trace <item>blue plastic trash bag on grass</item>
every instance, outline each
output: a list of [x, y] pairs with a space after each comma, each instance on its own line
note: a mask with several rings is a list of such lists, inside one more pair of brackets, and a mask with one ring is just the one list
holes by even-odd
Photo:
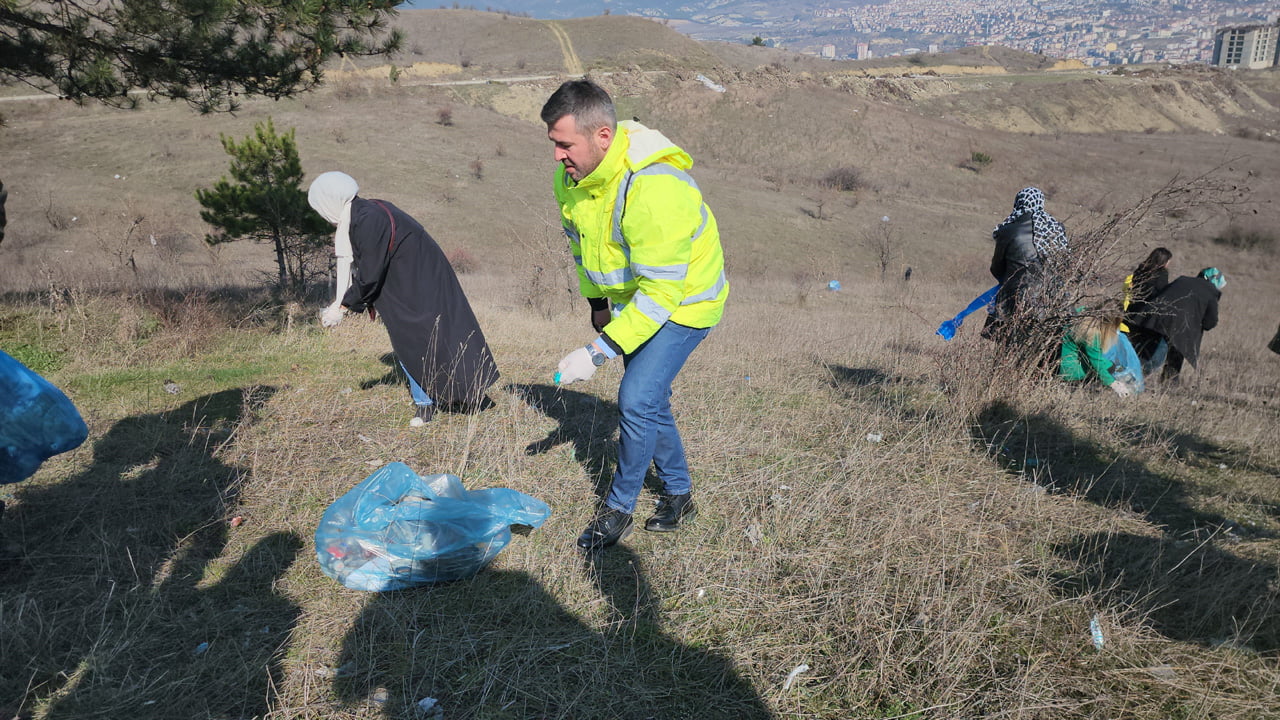
[[378, 470], [334, 502], [324, 513], [315, 536], [317, 558], [324, 572], [350, 589], [377, 591], [395, 590], [470, 577], [486, 565], [510, 542], [510, 525], [540, 526], [550, 515], [550, 508], [540, 500], [512, 489], [500, 488], [467, 491], [457, 476], [442, 474], [421, 477], [403, 463], [393, 462]]
[[1128, 386], [1133, 393], [1140, 393], [1144, 391], [1144, 378], [1140, 361], [1126, 333], [1120, 332], [1117, 340], [1106, 353], [1106, 358], [1112, 362], [1111, 374], [1120, 382]]
[[79, 447], [87, 437], [88, 429], [74, 405], [59, 389], [6, 353], [0, 350], [0, 484], [14, 483], [30, 477], [47, 458]]

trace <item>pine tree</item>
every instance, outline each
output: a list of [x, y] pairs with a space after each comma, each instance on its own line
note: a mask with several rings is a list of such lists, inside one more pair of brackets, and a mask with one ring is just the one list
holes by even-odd
[[233, 138], [224, 135], [220, 137], [225, 151], [231, 156], [230, 179], [224, 176], [210, 189], [197, 190], [196, 196], [202, 207], [201, 218], [221, 232], [205, 236], [206, 243], [214, 245], [246, 238], [273, 243], [276, 257], [279, 288], [303, 292], [308, 280], [327, 271], [326, 248], [332, 227], [310, 208], [301, 185], [303, 173], [292, 129], [282, 135], [276, 132], [272, 121], [269, 117], [265, 122], [256, 124], [254, 134], [237, 143]]
[[202, 112], [236, 109], [238, 95], [260, 95], [277, 99], [310, 89], [321, 81], [321, 66], [334, 55], [387, 53], [398, 49], [402, 37], [396, 32], [386, 32], [386, 19], [403, 0], [64, 0], [52, 3], [3, 0], [0, 4], [0, 78], [7, 77], [79, 102], [91, 99], [130, 107], [138, 101], [131, 91], [142, 90], [151, 96], [185, 100]]

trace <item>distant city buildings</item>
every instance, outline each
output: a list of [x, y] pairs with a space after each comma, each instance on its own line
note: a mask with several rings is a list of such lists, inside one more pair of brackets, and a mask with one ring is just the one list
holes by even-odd
[[[1138, 63], [1218, 63], [1220, 28], [1256, 28], [1254, 35], [1228, 41], [1221, 52], [1241, 60], [1222, 64], [1234, 67], [1258, 67], [1267, 47], [1274, 47], [1280, 0], [883, 0], [870, 4], [857, 0], [820, 0], [802, 14], [790, 3], [727, 1], [684, 4], [681, 30], [699, 39], [736, 41], [757, 34], [793, 51], [828, 57], [863, 59], [907, 54], [908, 48], [928, 48], [928, 52], [943, 52], [966, 46], [999, 45], [1096, 66]], [[1270, 46], [1262, 38], [1264, 28], [1271, 28]]]
[[1280, 65], [1277, 40], [1280, 35], [1280, 22], [1273, 25], [1256, 25], [1222, 28], [1215, 33], [1213, 57], [1213, 64], [1217, 66], [1248, 69], [1260, 69]]

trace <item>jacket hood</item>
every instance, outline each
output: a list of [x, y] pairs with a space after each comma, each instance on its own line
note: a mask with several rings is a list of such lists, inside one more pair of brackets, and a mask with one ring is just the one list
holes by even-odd
[[626, 151], [627, 165], [634, 171], [661, 161], [675, 166], [686, 171], [693, 166], [692, 158], [659, 131], [647, 127], [637, 121], [622, 121], [617, 124], [620, 131], [619, 136], [626, 136], [629, 145]]

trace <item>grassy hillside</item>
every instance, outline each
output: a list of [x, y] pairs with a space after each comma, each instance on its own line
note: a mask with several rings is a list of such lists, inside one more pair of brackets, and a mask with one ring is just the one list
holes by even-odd
[[[1, 486], [0, 713], [39, 718], [406, 718], [429, 696], [452, 718], [1262, 718], [1274, 716], [1280, 652], [1280, 359], [1264, 348], [1280, 319], [1277, 177], [1276, 74], [1153, 73], [1122, 76], [1005, 73], [1003, 78], [860, 78], [779, 63], [731, 63], [645, 19], [599, 18], [553, 24], [466, 10], [405, 12], [412, 61], [450, 67], [399, 79], [349, 66], [322, 91], [287, 102], [249, 101], [237, 116], [197, 117], [181, 106], [153, 105], [132, 113], [43, 101], [4, 102], [0, 144], [10, 226], [0, 250], [0, 344], [67, 391], [90, 424], [90, 440], [20, 484]], [[638, 116], [686, 147], [722, 232], [733, 290], [727, 315], [679, 376], [674, 396], [703, 513], [687, 530], [667, 537], [641, 531], [600, 558], [583, 558], [572, 548], [614, 459], [618, 366], [608, 365], [589, 384], [553, 386], [554, 362], [591, 336], [550, 195], [551, 151], [536, 112], [572, 56], [615, 94], [621, 117]], [[416, 431], [382, 326], [357, 317], [328, 332], [314, 321], [328, 289], [279, 298], [260, 284], [272, 261], [267, 247], [240, 242], [209, 251], [193, 194], [227, 171], [219, 134], [242, 137], [264, 118], [296, 131], [307, 177], [336, 168], [417, 216], [452, 256], [504, 376], [481, 415], [445, 414]], [[989, 284], [990, 232], [1027, 184], [1047, 190], [1050, 209], [1097, 262], [1093, 291], [1109, 293], [1152, 246], [1170, 246], [1175, 276], [1215, 264], [1227, 274], [1221, 317], [1184, 385], [1121, 400], [1101, 388], [1072, 388], [996, 358], [972, 321], [948, 344], [933, 330]], [[346, 590], [319, 572], [311, 539], [322, 510], [359, 480], [389, 461], [461, 476], [469, 487], [513, 487], [547, 501], [554, 513], [472, 580], [380, 596]], [[553, 79], [442, 86], [431, 81], [545, 74]], [[717, 94], [693, 77], [702, 71], [727, 87]], [[856, 179], [840, 191], [825, 177]]]

